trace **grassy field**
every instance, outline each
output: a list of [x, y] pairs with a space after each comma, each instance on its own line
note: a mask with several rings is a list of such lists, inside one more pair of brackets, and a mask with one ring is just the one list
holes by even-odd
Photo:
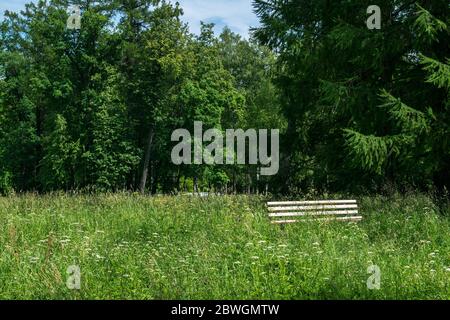
[[[0, 299], [450, 299], [450, 217], [438, 214], [434, 204], [425, 196], [362, 198], [360, 202], [365, 219], [362, 223], [315, 223], [292, 225], [285, 228], [269, 225], [262, 199], [253, 197], [217, 197], [209, 198], [177, 197], [162, 197], [152, 198], [128, 195], [78, 196], [27, 196], [0, 198]], [[78, 265], [81, 270], [81, 290], [69, 290], [66, 285], [67, 269], [71, 265]], [[367, 268], [377, 264], [381, 270], [381, 290], [367, 290]]]

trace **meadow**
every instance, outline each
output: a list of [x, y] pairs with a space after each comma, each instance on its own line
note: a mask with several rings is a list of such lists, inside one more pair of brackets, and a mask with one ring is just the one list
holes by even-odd
[[[46, 196], [26, 195], [0, 198], [0, 299], [450, 299], [450, 218], [448, 210], [439, 210], [430, 197], [423, 195], [380, 197], [366, 197], [359, 199], [364, 221], [360, 223], [304, 223], [283, 227], [271, 225], [268, 220], [263, 198], [242, 196], [200, 198], [187, 196], [167, 197], [147, 197], [136, 195], [111, 194], [94, 196], [50, 195]], [[71, 290], [66, 286], [67, 268], [76, 264], [81, 270], [81, 290]], [[375, 264], [381, 269], [381, 285], [379, 290], [368, 290], [367, 283], [369, 276], [367, 268]]]

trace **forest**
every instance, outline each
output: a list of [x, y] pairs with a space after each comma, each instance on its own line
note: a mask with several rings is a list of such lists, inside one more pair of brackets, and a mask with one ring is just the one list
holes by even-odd
[[[250, 38], [246, 39], [226, 28], [218, 35], [214, 33], [212, 24], [202, 23], [200, 35], [191, 33], [187, 24], [182, 21], [183, 9], [178, 3], [156, 0], [39, 0], [26, 6], [22, 12], [6, 12], [0, 24], [0, 192], [4, 194], [19, 192], [83, 191], [90, 192], [119, 191], [137, 191], [147, 194], [211, 191], [230, 193], [255, 193], [292, 194], [310, 192], [378, 193], [388, 189], [446, 192], [450, 185], [450, 51], [449, 40], [450, 8], [447, 0], [377, 0], [382, 16], [381, 30], [369, 30], [366, 25], [368, 1], [325, 0], [307, 1], [253, 0], [253, 8], [261, 24], [252, 29]], [[176, 165], [171, 162], [172, 132], [180, 127], [192, 131], [195, 121], [202, 121], [205, 127], [219, 129], [277, 129], [281, 131], [280, 172], [274, 176], [260, 176], [258, 166], [232, 165]], [[71, 4], [81, 7], [81, 29], [73, 30], [66, 27]]]

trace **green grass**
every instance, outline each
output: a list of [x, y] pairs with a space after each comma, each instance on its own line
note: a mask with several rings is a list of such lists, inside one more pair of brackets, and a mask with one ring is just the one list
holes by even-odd
[[[379, 197], [361, 199], [361, 209], [365, 217], [363, 223], [314, 223], [291, 225], [284, 228], [269, 224], [262, 200], [258, 198], [240, 197], [195, 198], [191, 197], [165, 197], [151, 198], [131, 195], [75, 196], [27, 196], [0, 198], [0, 299], [450, 299], [450, 218], [439, 214], [434, 204], [425, 196], [394, 197], [390, 199]], [[81, 290], [73, 291], [66, 288], [67, 268], [71, 265], [79, 265], [81, 269]], [[367, 267], [377, 264], [381, 269], [381, 290], [367, 290]]]

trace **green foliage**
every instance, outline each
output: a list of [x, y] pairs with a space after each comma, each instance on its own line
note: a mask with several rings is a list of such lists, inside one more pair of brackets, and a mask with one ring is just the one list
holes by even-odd
[[117, 78], [120, 75], [113, 69], [109, 69], [107, 79], [101, 85], [105, 87], [99, 92], [95, 92], [96, 97], [91, 100], [93, 110], [92, 119], [92, 144], [89, 149], [85, 149], [81, 157], [82, 161], [91, 173], [89, 184], [93, 187], [102, 190], [127, 189], [127, 182], [126, 178], [128, 173], [140, 163], [139, 155], [130, 138], [131, 131], [127, 126], [129, 122], [126, 106], [119, 95], [118, 83]]
[[450, 91], [450, 59], [447, 59], [447, 63], [442, 63], [433, 59], [423, 56], [422, 57], [421, 62], [424, 66], [424, 68], [428, 73], [429, 75], [426, 81], [435, 85], [440, 88], [445, 88]]
[[438, 19], [432, 15], [429, 11], [417, 4], [418, 9], [417, 13], [417, 18], [415, 21], [413, 26], [415, 27], [420, 37], [422, 37], [429, 42], [438, 41], [438, 34], [443, 31], [447, 31], [448, 27], [446, 23]]
[[393, 145], [393, 141], [391, 140], [380, 137], [364, 135], [354, 131], [347, 129], [345, 131], [345, 135], [349, 149], [350, 156], [352, 159], [353, 163], [367, 170], [373, 171], [378, 174], [382, 174], [388, 157], [389, 152]]
[[70, 184], [70, 174], [74, 170], [73, 165], [76, 160], [76, 156], [80, 147], [79, 142], [73, 143], [68, 141], [67, 122], [63, 115], [57, 114], [54, 121], [54, 126], [48, 135], [43, 138], [43, 150], [44, 156], [40, 163], [40, 180], [45, 190], [66, 189]]
[[412, 186], [426, 189], [434, 185], [443, 188], [449, 185], [449, 159], [448, 129], [449, 117], [448, 82], [449, 32], [448, 28], [450, 13], [447, 1], [382, 1], [377, 3], [382, 12], [382, 26], [380, 30], [368, 30], [365, 23], [368, 1], [300, 1], [254, 0], [254, 7], [262, 25], [254, 31], [261, 44], [267, 45], [277, 53], [278, 74], [276, 82], [281, 92], [282, 107], [289, 124], [284, 138], [290, 149], [286, 156], [285, 178], [290, 186], [306, 188], [317, 185], [323, 190], [339, 190], [378, 191], [387, 183], [403, 187]]
[[430, 130], [430, 125], [426, 115], [422, 112], [412, 108], [404, 104], [401, 100], [394, 97], [386, 91], [384, 89], [380, 95], [382, 100], [387, 102], [379, 107], [386, 108], [390, 116], [390, 120], [396, 125], [397, 125], [402, 133], [418, 135]]
[[[207, 168], [193, 168], [175, 167], [170, 161], [171, 133], [178, 128], [192, 128], [194, 121], [203, 121], [206, 127], [220, 129], [251, 126], [264, 127], [275, 123], [279, 117], [276, 92], [267, 67], [274, 64], [274, 56], [267, 50], [241, 39], [227, 43], [229, 51], [236, 51], [234, 56], [244, 67], [236, 71], [226, 62], [232, 53], [223, 51], [223, 40], [214, 35], [213, 25], [203, 24], [201, 35], [197, 36], [188, 33], [188, 26], [181, 21], [182, 10], [178, 4], [153, 0], [131, 1], [96, 1], [80, 0], [76, 2], [82, 9], [82, 29], [69, 31], [66, 27], [68, 0], [53, 0], [29, 3], [23, 13], [6, 12], [0, 28], [0, 146], [1, 190], [36, 191], [83, 189], [104, 191], [143, 188], [168, 192], [180, 190], [179, 179], [186, 178], [219, 188], [226, 188], [232, 177], [236, 182], [236, 168], [213, 167]], [[227, 30], [223, 33], [234, 40], [238, 37]], [[257, 107], [261, 107], [268, 110], [258, 116]], [[146, 185], [144, 177], [151, 181]]]
[[9, 194], [13, 191], [12, 186], [13, 188], [12, 175], [9, 171], [8, 171], [2, 168], [1, 172], [0, 181], [0, 192], [2, 195]]
[[[68, 0], [53, 0], [29, 3], [23, 13], [6, 12], [0, 26], [0, 160], [2, 190], [37, 191], [84, 189], [105, 191], [126, 189], [156, 192], [177, 192], [183, 189], [183, 181], [192, 181], [195, 189], [222, 189], [234, 192], [257, 191], [260, 183], [268, 184], [275, 193], [302, 189], [376, 191], [387, 185], [448, 188], [450, 179], [449, 50], [449, 6], [445, 0], [427, 1], [381, 0], [382, 30], [368, 30], [365, 24], [368, 1], [299, 1], [254, 0], [254, 8], [262, 23], [249, 41], [226, 29], [216, 38], [211, 24], [202, 24], [200, 36], [192, 35], [180, 18], [183, 12], [178, 3], [153, 0], [129, 1], [76, 1], [82, 7], [82, 29], [69, 31], [66, 27]], [[192, 129], [194, 121], [202, 121], [208, 128], [280, 129], [282, 133], [282, 163], [279, 177], [258, 181], [256, 167], [228, 166], [173, 166], [170, 160], [171, 134], [177, 128]]]

